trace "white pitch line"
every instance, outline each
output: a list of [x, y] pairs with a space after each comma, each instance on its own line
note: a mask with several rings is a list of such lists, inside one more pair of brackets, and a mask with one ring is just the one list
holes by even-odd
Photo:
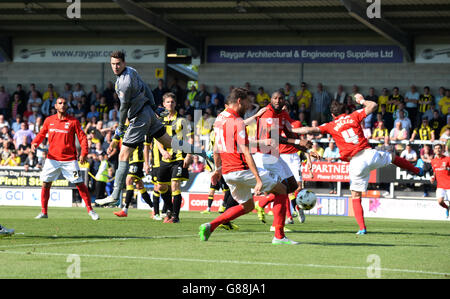
[[[205, 263], [233, 264], [244, 265], [280, 266], [287, 267], [306, 267], [323, 268], [367, 270], [367, 267], [355, 266], [324, 265], [312, 264], [279, 263], [263, 262], [256, 262], [232, 260], [210, 260], [200, 259], [178, 258], [156, 257], [126, 256], [105, 255], [91, 254], [79, 254], [80, 257], [95, 258], [131, 259], [136, 260], [152, 260], [176, 262], [191, 262], [196, 263], [200, 262]], [[409, 273], [429, 275], [433, 275], [450, 276], [450, 273], [435, 272], [423, 271], [419, 270], [401, 269], [380, 268], [379, 271]], [[32, 255], [55, 256], [68, 256], [70, 253], [56, 253], [34, 252], [1, 251], [0, 253], [7, 254]]]

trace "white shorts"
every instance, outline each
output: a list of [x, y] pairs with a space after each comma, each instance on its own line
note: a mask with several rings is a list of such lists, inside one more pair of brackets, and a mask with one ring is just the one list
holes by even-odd
[[59, 161], [53, 160], [46, 158], [40, 177], [41, 181], [46, 182], [52, 182], [58, 179], [61, 173], [65, 179], [74, 184], [83, 182], [83, 178], [81, 176], [81, 172], [77, 160], [69, 161]]
[[285, 161], [279, 158], [269, 154], [265, 154], [257, 152], [258, 153], [253, 154], [253, 158], [257, 167], [264, 169], [270, 172], [274, 175], [280, 177], [282, 181], [290, 177], [294, 176], [291, 170]]
[[436, 197], [437, 199], [442, 198], [445, 200], [450, 200], [450, 189], [437, 188], [436, 191]]
[[370, 172], [375, 169], [381, 168], [387, 166], [392, 163], [392, 158], [391, 153], [388, 152], [378, 151], [374, 149], [365, 149], [356, 154], [350, 161], [349, 167], [350, 187], [350, 191], [356, 191], [363, 192], [367, 191], [368, 181], [369, 183]]
[[[239, 204], [243, 204], [252, 198], [252, 194], [251, 189], [255, 187], [256, 183], [256, 180], [252, 172], [248, 169], [249, 170], [244, 170], [232, 172], [223, 175], [224, 180], [228, 185], [232, 196]], [[261, 192], [267, 192], [271, 191], [278, 182], [275, 176], [268, 171], [260, 168], [257, 169], [263, 185]]]
[[302, 181], [301, 168], [301, 163], [300, 156], [296, 153], [293, 153], [289, 154], [280, 154], [280, 158], [287, 164], [291, 171], [297, 182], [301, 182]]

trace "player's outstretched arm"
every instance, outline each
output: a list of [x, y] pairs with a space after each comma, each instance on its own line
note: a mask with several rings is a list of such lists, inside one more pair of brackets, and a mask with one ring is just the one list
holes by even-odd
[[358, 104], [363, 105], [366, 115], [368, 115], [378, 110], [378, 105], [376, 102], [370, 101], [366, 101], [362, 95], [358, 93], [358, 94], [355, 95], [355, 99]]
[[292, 128], [292, 132], [295, 133], [303, 135], [306, 134], [320, 133], [320, 129], [317, 127], [301, 127], [299, 128]]

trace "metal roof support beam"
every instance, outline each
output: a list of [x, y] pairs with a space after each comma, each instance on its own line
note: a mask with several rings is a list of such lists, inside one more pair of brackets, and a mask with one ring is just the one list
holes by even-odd
[[340, 0], [345, 7], [348, 11], [350, 15], [365, 25], [372, 30], [378, 33], [388, 39], [399, 45], [403, 52], [407, 61], [409, 62], [413, 61], [414, 53], [413, 41], [413, 37], [408, 34], [392, 24], [386, 20], [382, 18], [369, 18], [367, 14], [367, 9], [355, 1], [353, 0]]
[[127, 15], [141, 23], [182, 44], [188, 47], [192, 50], [192, 57], [198, 57], [202, 55], [203, 45], [204, 44], [203, 39], [185, 30], [174, 24], [169, 22], [151, 11], [129, 0], [112, 0], [115, 2], [124, 10]]

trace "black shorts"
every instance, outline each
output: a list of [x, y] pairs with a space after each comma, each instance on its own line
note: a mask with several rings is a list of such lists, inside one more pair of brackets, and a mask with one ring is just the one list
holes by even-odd
[[170, 184], [172, 180], [186, 181], [189, 180], [189, 172], [187, 168], [183, 168], [183, 164], [184, 162], [185, 161], [181, 160], [180, 161], [170, 162], [170, 163], [162, 161], [161, 160], [160, 165], [158, 173], [158, 183], [165, 184]]
[[131, 163], [129, 164], [129, 168], [128, 175], [129, 175], [138, 179], [143, 179], [145, 176], [143, 170], [143, 162], [134, 162], [136, 163]]
[[158, 179], [159, 167], [152, 167], [151, 175], [152, 179], [152, 183], [155, 184], [157, 183]]
[[213, 190], [219, 191], [221, 188], [223, 192], [224, 191], [229, 191], [229, 188], [224, 179], [222, 175], [220, 181], [218, 181], [216, 185], [210, 184], [210, 189], [215, 189]]

